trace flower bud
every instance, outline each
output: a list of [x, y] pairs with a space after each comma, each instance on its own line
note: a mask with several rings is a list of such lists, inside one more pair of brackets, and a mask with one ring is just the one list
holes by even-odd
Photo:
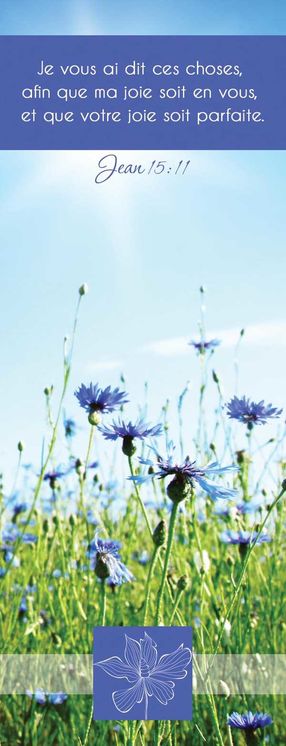
[[219, 383], [219, 379], [215, 371], [213, 369], [212, 373], [213, 381], [217, 384]]
[[52, 396], [51, 395], [53, 391], [53, 385], [49, 386], [51, 387], [45, 387], [44, 389], [44, 393], [46, 397]]
[[286, 490], [286, 480], [285, 478], [282, 482], [281, 488], [282, 486], [282, 491], [285, 492]]
[[103, 554], [98, 553], [96, 559], [95, 569], [95, 573], [100, 580], [104, 580], [108, 578], [110, 574], [110, 571], [106, 557], [105, 558]]
[[19, 453], [22, 453], [24, 449], [24, 443], [21, 441], [19, 441], [17, 445], [17, 446]]
[[101, 417], [99, 412], [97, 411], [93, 411], [95, 412], [90, 412], [89, 417], [88, 415], [88, 420], [91, 425], [96, 427], [97, 426], [99, 425], [101, 421]]
[[82, 296], [86, 295], [88, 292], [88, 285], [85, 283], [83, 283], [79, 288], [79, 295]]
[[153, 541], [156, 547], [159, 547], [164, 545], [166, 541], [167, 529], [166, 522], [165, 520], [161, 520], [158, 524], [153, 533]]
[[176, 476], [169, 484], [167, 488], [167, 492], [168, 496], [174, 503], [183, 501], [185, 499], [190, 496], [191, 492], [190, 486], [187, 480], [183, 478], [178, 478], [180, 477]]
[[184, 575], [179, 578], [177, 585], [179, 591], [182, 592], [187, 589], [188, 585], [188, 580], [186, 575]]
[[247, 544], [242, 544], [244, 543], [240, 544], [239, 545], [239, 553], [242, 561], [244, 560], [249, 550], [249, 545]]
[[122, 449], [123, 452], [126, 456], [131, 457], [135, 454], [136, 450], [136, 446], [134, 445], [133, 438], [128, 435], [123, 438], [123, 442]]
[[80, 476], [83, 476], [85, 471], [84, 465], [80, 458], [77, 458], [75, 462], [75, 469], [76, 473]]

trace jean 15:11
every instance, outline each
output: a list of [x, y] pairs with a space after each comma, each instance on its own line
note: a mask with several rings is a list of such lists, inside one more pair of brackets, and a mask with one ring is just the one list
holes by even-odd
[[173, 171], [174, 175], [178, 174], [183, 175], [185, 174], [190, 164], [190, 160], [184, 161], [185, 160], [180, 160], [174, 170], [174, 172], [172, 167], [168, 167], [168, 161], [164, 160], [159, 161], [155, 159], [152, 162], [148, 171], [148, 174], [154, 173], [155, 174], [162, 174], [166, 170], [168, 172]]

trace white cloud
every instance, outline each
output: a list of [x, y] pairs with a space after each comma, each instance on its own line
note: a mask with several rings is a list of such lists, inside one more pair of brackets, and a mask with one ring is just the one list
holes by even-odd
[[97, 362], [92, 362], [88, 364], [88, 372], [93, 373], [91, 372], [108, 370], [110, 371], [122, 368], [123, 364], [123, 361], [119, 360], [101, 360]]
[[[286, 321], [266, 322], [251, 325], [246, 327], [243, 342], [245, 344], [262, 347], [283, 346], [286, 344]], [[181, 336], [172, 338], [155, 341], [141, 348], [140, 352], [150, 352], [157, 355], [169, 357], [189, 354], [189, 348], [188, 344], [190, 337]], [[208, 333], [207, 338], [216, 338], [220, 339], [224, 348], [234, 347], [238, 342], [241, 329], [237, 327], [233, 328], [211, 331]]]

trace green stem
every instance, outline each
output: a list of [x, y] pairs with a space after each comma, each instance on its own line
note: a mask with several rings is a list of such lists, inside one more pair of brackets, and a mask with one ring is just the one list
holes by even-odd
[[99, 626], [105, 626], [106, 610], [106, 585], [105, 580], [101, 580], [101, 604], [100, 615]]
[[128, 746], [135, 746], [135, 721], [130, 721], [129, 724], [129, 731]]
[[[55, 423], [53, 427], [52, 434], [48, 450], [47, 456], [41, 468], [30, 509], [22, 530], [15, 543], [13, 552], [16, 553], [33, 513], [42, 485], [47, 468], [55, 446], [57, 435], [57, 431], [62, 411], [62, 407], [66, 392], [70, 376], [72, 357], [74, 346], [75, 334], [77, 325], [79, 308], [81, 299], [80, 295], [77, 304], [75, 318], [73, 326], [71, 349], [69, 359], [64, 361], [64, 382], [59, 404], [58, 411]], [[14, 556], [6, 565], [6, 576], [12, 564]]]
[[243, 565], [241, 574], [235, 592], [221, 624], [217, 642], [208, 670], [205, 681], [207, 680], [221, 641], [224, 631], [226, 621], [230, 621], [230, 618], [233, 612], [236, 601], [239, 596], [250, 558], [252, 552], [257, 544], [270, 515], [277, 505], [285, 492], [284, 486], [271, 505], [260, 527], [256, 537], [250, 545]]
[[146, 626], [148, 615], [150, 597], [151, 585], [152, 580], [157, 559], [158, 555], [159, 547], [155, 546], [148, 573], [146, 593], [144, 608], [143, 626]]
[[175, 601], [171, 615], [169, 622], [169, 626], [172, 626], [175, 615], [180, 601], [182, 595], [184, 591], [179, 589], [178, 590], [176, 596]]
[[176, 520], [177, 512], [179, 503], [174, 501], [172, 509], [169, 526], [168, 534], [168, 538], [163, 571], [161, 583], [158, 596], [156, 616], [155, 619], [155, 625], [158, 626], [160, 622], [161, 608], [165, 585], [166, 581], [169, 562], [170, 555], [173, 541], [175, 524]]
[[83, 743], [83, 746], [87, 746], [88, 743], [88, 739], [92, 723], [93, 715], [93, 705], [92, 705], [89, 719], [85, 736]]
[[[143, 515], [147, 525], [148, 531], [153, 542], [153, 534], [152, 529], [146, 509], [141, 497], [138, 487], [136, 483], [137, 482], [133, 482], [134, 487], [137, 500], [140, 506]], [[128, 461], [131, 475], [134, 479], [134, 471], [132, 462], [132, 458], [128, 455]]]
[[[147, 527], [153, 544], [153, 533], [149, 518], [143, 502], [141, 498], [140, 492], [136, 483], [133, 482], [134, 487], [136, 496], [146, 522]], [[134, 477], [134, 473], [132, 461], [132, 457], [128, 457], [128, 460], [131, 476]], [[167, 585], [169, 596], [173, 603], [173, 597], [172, 593], [171, 588]], [[177, 613], [178, 620], [183, 627], [183, 621], [178, 610]], [[159, 561], [161, 569], [163, 570], [163, 562], [161, 557], [159, 554]]]

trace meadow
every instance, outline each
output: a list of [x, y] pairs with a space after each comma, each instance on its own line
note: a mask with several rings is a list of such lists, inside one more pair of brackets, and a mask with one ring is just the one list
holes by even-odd
[[[138, 418], [131, 420], [128, 412], [129, 396], [122, 376], [115, 389], [107, 381], [79, 382], [75, 393], [70, 386], [73, 355], [80, 355], [80, 337], [76, 338], [81, 303], [88, 303], [87, 285], [80, 286], [70, 343], [64, 350], [62, 391], [45, 388], [47, 444], [42, 454], [42, 464], [26, 467], [24, 443], [18, 442], [18, 463], [12, 490], [7, 493], [4, 463], [1, 489], [0, 626], [1, 655], [80, 655], [92, 653], [93, 628], [97, 625], [189, 625], [193, 627], [193, 649], [215, 663], [217, 655], [284, 654], [286, 639], [285, 610], [285, 475], [284, 448], [285, 425], [280, 402], [251, 401], [249, 392], [234, 391], [231, 399], [226, 402], [215, 360], [220, 341], [208, 338], [204, 318], [204, 288], [200, 289], [202, 312], [198, 338], [190, 342], [191, 365], [199, 366], [201, 382], [197, 394], [199, 416], [194, 438], [186, 444], [183, 425], [190, 416], [188, 390], [183, 379], [176, 406], [177, 429], [173, 436], [167, 402], [160, 402], [161, 418], [153, 420], [146, 411], [146, 402], [138, 406]], [[57, 691], [32, 691], [27, 676], [27, 692], [3, 694], [0, 699], [0, 744], [12, 746], [81, 746], [109, 744], [179, 746], [206, 744], [217, 746], [263, 743], [275, 746], [286, 743], [283, 695], [273, 695], [271, 680], [268, 694], [247, 693], [243, 686], [233, 695], [228, 681], [220, 680], [219, 690], [208, 676], [193, 698], [193, 719], [189, 721], [92, 721], [92, 695]], [[77, 454], [77, 427], [86, 428], [86, 447], [84, 456]], [[210, 420], [206, 405], [208, 389], [212, 387], [216, 394], [216, 406]], [[78, 405], [78, 421], [68, 417], [69, 403], [75, 394]], [[120, 451], [120, 468], [114, 468], [114, 450]], [[102, 447], [109, 455], [109, 464], [101, 464]], [[200, 680], [201, 673], [194, 663], [194, 678]], [[275, 436], [267, 434], [275, 424]], [[244, 717], [250, 710], [256, 718]], [[243, 344], [243, 330], [237, 345]]]

